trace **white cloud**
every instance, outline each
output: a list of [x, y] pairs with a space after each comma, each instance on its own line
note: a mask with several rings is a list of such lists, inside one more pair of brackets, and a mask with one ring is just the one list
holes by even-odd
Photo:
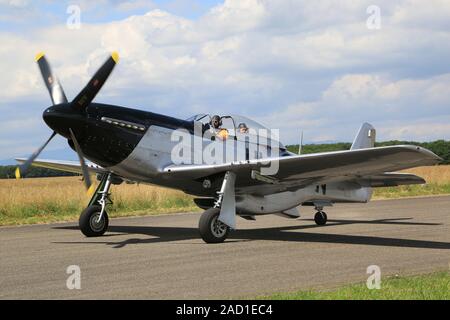
[[6, 6], [22, 8], [26, 7], [29, 3], [29, 1], [25, 0], [0, 0], [0, 5], [4, 5]]
[[[319, 100], [309, 103], [300, 103], [289, 106], [282, 110], [260, 118], [262, 122], [270, 123], [275, 127], [284, 128], [287, 133], [285, 137], [289, 141], [296, 139], [299, 130], [303, 129], [309, 133], [309, 141], [333, 140], [344, 141], [350, 141], [360, 124], [366, 121], [372, 122], [378, 129], [380, 138], [385, 139], [425, 140], [446, 139], [450, 136], [450, 117], [449, 106], [450, 98], [449, 93], [440, 89], [450, 87], [450, 73], [424, 80], [405, 80], [393, 81], [378, 75], [360, 74], [346, 75], [335, 80], [323, 93]], [[322, 139], [322, 132], [325, 132], [326, 139]]]
[[121, 11], [133, 11], [139, 9], [145, 9], [150, 10], [148, 9], [153, 9], [157, 6], [151, 1], [145, 0], [137, 0], [133, 1], [124, 1], [117, 4], [116, 8]]
[[[450, 3], [446, 1], [381, 1], [382, 30], [368, 30], [366, 26], [366, 9], [372, 1], [227, 0], [198, 19], [187, 19], [156, 9], [142, 15], [135, 15], [119, 21], [93, 24], [83, 23], [80, 30], [68, 30], [64, 24], [41, 28], [23, 34], [11, 31], [0, 32], [0, 69], [3, 73], [0, 77], [0, 110], [7, 110], [8, 104], [34, 100], [33, 113], [37, 114], [50, 102], [33, 60], [33, 53], [42, 50], [46, 52], [69, 97], [76, 95], [111, 50], [119, 50], [121, 62], [96, 100], [136, 107], [177, 116], [187, 116], [194, 112], [242, 113], [283, 129], [288, 142], [296, 142], [300, 126], [309, 131], [310, 140], [350, 140], [362, 121], [371, 121], [380, 126], [379, 137], [392, 137], [396, 134], [418, 140], [433, 139], [437, 136], [450, 139], [450, 131], [444, 122], [435, 122], [449, 114], [450, 94], [450, 66], [447, 61], [450, 54]], [[118, 4], [115, 8], [125, 11], [142, 7], [141, 0]], [[434, 121], [440, 130], [426, 130]], [[417, 127], [422, 130], [401, 129]], [[8, 114], [12, 121], [16, 115]]]
[[449, 18], [450, 14], [450, 3], [446, 0], [438, 0], [430, 2], [418, 0], [406, 0], [408, 1], [403, 1], [399, 4], [395, 5], [394, 11], [392, 15], [392, 20], [395, 24], [399, 24], [409, 28], [417, 28], [434, 29], [448, 31], [450, 24]]

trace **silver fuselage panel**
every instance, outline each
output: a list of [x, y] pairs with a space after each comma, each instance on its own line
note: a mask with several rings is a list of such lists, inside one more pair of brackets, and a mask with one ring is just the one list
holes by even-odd
[[[233, 143], [235, 148], [243, 150], [253, 150], [254, 152], [241, 153], [235, 152], [231, 155], [227, 154], [225, 161], [236, 161], [246, 157], [253, 160], [274, 150], [267, 151], [268, 146], [239, 139], [226, 142], [215, 141], [190, 134], [189, 139], [181, 140], [175, 140], [173, 136], [174, 130], [158, 126], [151, 126], [133, 151], [124, 161], [107, 169], [112, 172], [138, 182], [153, 184], [178, 189], [197, 196], [207, 196], [214, 197], [215, 189], [205, 190], [202, 180], [184, 179], [175, 180], [171, 175], [164, 172], [164, 168], [174, 164], [172, 151], [186, 144], [186, 148], [192, 150], [191, 161], [202, 161], [198, 164], [205, 164], [204, 154], [207, 149], [219, 144], [224, 145], [225, 155]], [[304, 186], [295, 190], [284, 191], [280, 192], [278, 189], [270, 190], [273, 186], [263, 184], [257, 185], [239, 184], [239, 179], [236, 183], [236, 208], [239, 214], [267, 214], [289, 209], [311, 200], [322, 199], [331, 201], [360, 202], [367, 202], [372, 194], [370, 188], [363, 188], [353, 185], [336, 182], [328, 185], [326, 193], [318, 192], [318, 186], [314, 185]], [[267, 188], [267, 192], [275, 192], [271, 194], [261, 194], [261, 188]], [[201, 144], [200, 148], [191, 148], [195, 144]], [[253, 192], [256, 188], [260, 192]], [[238, 144], [247, 144], [243, 146]]]

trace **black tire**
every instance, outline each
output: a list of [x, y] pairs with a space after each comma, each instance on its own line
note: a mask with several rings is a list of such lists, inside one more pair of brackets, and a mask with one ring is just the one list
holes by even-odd
[[109, 223], [109, 219], [106, 211], [103, 213], [101, 221], [97, 222], [99, 215], [101, 211], [101, 207], [97, 205], [93, 205], [86, 208], [81, 214], [79, 220], [79, 227], [82, 233], [87, 237], [96, 237], [101, 236], [105, 233], [108, 228]]
[[325, 212], [321, 211], [318, 212], [317, 211], [314, 217], [314, 220], [317, 225], [322, 226], [320, 225], [325, 225], [327, 222], [327, 216]]
[[230, 229], [228, 226], [218, 220], [220, 209], [216, 208], [210, 208], [205, 211], [202, 215], [199, 221], [199, 231], [202, 239], [207, 243], [222, 243], [228, 236]]

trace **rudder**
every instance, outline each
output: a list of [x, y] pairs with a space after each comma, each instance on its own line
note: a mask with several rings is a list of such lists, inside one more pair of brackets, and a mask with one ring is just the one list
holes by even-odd
[[350, 150], [352, 150], [370, 148], [374, 147], [375, 144], [376, 132], [375, 128], [370, 124], [368, 123], [363, 123], [360, 129], [353, 142]]

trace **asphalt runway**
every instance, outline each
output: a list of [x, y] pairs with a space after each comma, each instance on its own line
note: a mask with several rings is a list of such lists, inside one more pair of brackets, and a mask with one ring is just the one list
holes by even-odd
[[[233, 231], [226, 243], [207, 245], [199, 238], [197, 227], [200, 214], [180, 214], [149, 217], [112, 219], [108, 234], [99, 238], [86, 238], [78, 231], [76, 223], [0, 228], [0, 298], [88, 299], [101, 298], [170, 298], [181, 299], [246, 298], [281, 291], [315, 288], [330, 288], [351, 282], [366, 281], [368, 265], [379, 265], [383, 276], [397, 274], [411, 274], [448, 269], [450, 260], [450, 196], [377, 201], [366, 204], [337, 205], [327, 210], [329, 221], [326, 226], [317, 227], [313, 220], [313, 207], [302, 208], [302, 218], [295, 220], [274, 216], [257, 217], [257, 221], [238, 220], [238, 231]], [[81, 272], [81, 289], [69, 290], [66, 285], [68, 276], [66, 272], [68, 265], [79, 265]]]

